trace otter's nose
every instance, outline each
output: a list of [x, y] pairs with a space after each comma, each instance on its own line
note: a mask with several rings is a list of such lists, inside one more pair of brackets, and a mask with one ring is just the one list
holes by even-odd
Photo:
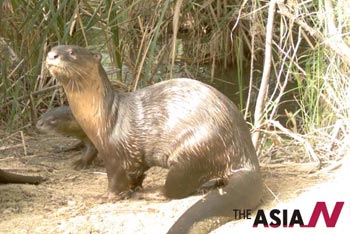
[[59, 54], [57, 52], [51, 51], [47, 54], [47, 60], [54, 60], [58, 58], [59, 56]]

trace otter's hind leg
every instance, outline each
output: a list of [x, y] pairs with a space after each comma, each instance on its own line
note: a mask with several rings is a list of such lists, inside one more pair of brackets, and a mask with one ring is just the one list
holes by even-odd
[[165, 182], [164, 193], [168, 198], [173, 198], [178, 199], [186, 197], [193, 194], [205, 183], [212, 179], [220, 178], [226, 171], [228, 162], [225, 153], [227, 147], [221, 138], [216, 135], [206, 131], [211, 127], [205, 126], [198, 126], [186, 130], [180, 134], [173, 145], [177, 147], [172, 148], [172, 154], [168, 157], [169, 171]]
[[164, 195], [169, 198], [176, 199], [180, 199], [186, 197], [195, 193], [200, 186], [208, 180], [208, 173], [202, 168], [198, 167], [196, 168], [189, 162], [182, 164], [183, 165], [178, 164], [171, 166], [167, 176], [164, 188]]

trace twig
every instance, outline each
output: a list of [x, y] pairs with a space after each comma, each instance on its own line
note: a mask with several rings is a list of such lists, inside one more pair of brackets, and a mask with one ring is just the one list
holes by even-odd
[[[24, 158], [26, 159], [38, 157], [46, 156], [49, 154], [47, 153], [41, 153], [39, 154], [35, 154], [27, 156]], [[18, 157], [16, 156], [8, 156], [10, 157], [2, 158], [1, 157], [0, 162], [5, 161], [16, 159], [18, 159]], [[35, 163], [35, 165], [41, 165], [43, 164]], [[23, 144], [19, 144], [18, 147], [21, 147], [22, 145]]]
[[[254, 128], [258, 130], [261, 126], [263, 110], [265, 105], [268, 88], [270, 74], [271, 62], [272, 45], [273, 27], [274, 18], [276, 3], [281, 0], [272, 0], [269, 4], [268, 16], [266, 28], [266, 34], [265, 51], [264, 66], [262, 78], [256, 104], [254, 116]], [[255, 131], [252, 136], [253, 143], [256, 149], [257, 148], [258, 140], [260, 135], [260, 131]]]
[[[151, 38], [146, 47], [144, 50], [144, 53], [139, 64], [138, 63], [139, 68], [136, 76], [134, 85], [133, 90], [134, 92], [137, 89], [138, 83], [141, 75], [142, 69], [147, 57], [147, 53], [152, 43], [153, 34], [153, 30], [149, 33], [151, 34]], [[143, 36], [142, 40], [143, 42], [146, 38], [147, 33], [145, 32]], [[139, 52], [140, 53], [141, 53], [142, 47], [140, 47]]]
[[176, 3], [174, 11], [173, 22], [173, 29], [172, 48], [171, 59], [170, 76], [171, 80], [173, 77], [173, 69], [175, 64], [176, 48], [176, 42], [178, 30], [179, 27], [178, 26], [180, 14], [180, 10], [183, 2], [183, 0], [177, 0]]
[[17, 145], [5, 146], [0, 147], [0, 151], [4, 151], [5, 150], [17, 148], [22, 147], [22, 144], [15, 144]]
[[8, 76], [7, 79], [9, 79], [12, 75], [16, 73], [16, 72], [20, 67], [24, 61], [24, 59], [22, 59], [16, 66]]
[[9, 101], [1, 106], [1, 108], [4, 108], [10, 105], [15, 101], [19, 102], [20, 101], [25, 100], [23, 99], [28, 99], [30, 96], [31, 94], [33, 97], [41, 94], [55, 89], [61, 87], [61, 85], [53, 85], [55, 86], [51, 86], [37, 91], [35, 91], [29, 94], [25, 95], [24, 95], [20, 97], [15, 100], [13, 100]]
[[108, 174], [105, 172], [91, 172], [92, 174], [99, 175], [103, 175], [104, 176]]
[[[260, 163], [260, 165], [262, 168], [278, 170], [276, 169], [285, 169], [286, 173], [291, 174], [299, 174], [302, 172], [309, 174], [317, 172], [319, 172], [319, 165], [317, 162], [305, 163], [281, 162], [283, 163]], [[292, 171], [287, 168], [293, 168], [293, 171]]]
[[253, 12], [251, 15], [250, 19], [251, 25], [250, 29], [251, 35], [251, 47], [250, 49], [251, 53], [250, 64], [249, 83], [249, 87], [245, 110], [244, 115], [244, 119], [247, 119], [251, 100], [253, 85], [254, 66], [255, 56], [255, 44], [256, 40], [257, 28], [255, 24], [256, 20], [256, 12], [254, 11], [256, 8], [256, 1], [254, 1], [253, 6]]
[[[237, 18], [232, 28], [230, 33], [230, 37], [231, 41], [235, 40], [233, 38], [233, 32], [236, 28], [238, 24], [241, 17], [242, 11], [244, 8], [248, 0], [244, 0], [240, 7], [240, 9], [239, 9]], [[252, 14], [254, 19], [255, 16], [255, 12]]]
[[25, 157], [26, 155], [27, 157], [27, 149], [24, 136], [23, 131], [20, 131], [20, 136], [21, 134], [22, 143]]
[[280, 203], [282, 201], [277, 197], [279, 196], [275, 194], [265, 182], [264, 184], [266, 188], [275, 199], [276, 200]]
[[279, 129], [285, 134], [289, 136], [303, 144], [305, 148], [310, 155], [313, 160], [318, 163], [319, 167], [321, 162], [319, 158], [314, 151], [311, 145], [307, 140], [303, 138], [298, 134], [297, 134], [282, 126], [278, 121], [270, 120], [269, 119], [268, 123], [278, 128]]

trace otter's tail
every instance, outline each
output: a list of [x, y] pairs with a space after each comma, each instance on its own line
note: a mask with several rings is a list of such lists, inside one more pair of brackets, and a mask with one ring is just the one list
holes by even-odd
[[168, 232], [168, 234], [208, 233], [214, 229], [233, 219], [234, 214], [233, 209], [254, 209], [259, 205], [262, 193], [262, 183], [259, 170], [255, 171], [241, 170], [236, 172], [229, 178], [228, 183], [221, 191], [217, 189], [211, 191], [202, 199], [189, 208], [173, 225]]

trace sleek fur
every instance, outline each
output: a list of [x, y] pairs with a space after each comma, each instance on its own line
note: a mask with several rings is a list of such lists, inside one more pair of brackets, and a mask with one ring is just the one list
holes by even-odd
[[69, 107], [67, 106], [63, 106], [54, 108], [44, 113], [36, 123], [36, 128], [41, 132], [57, 134], [74, 137], [80, 140], [81, 142], [73, 147], [65, 150], [66, 151], [83, 147], [84, 150], [79, 160], [75, 161], [73, 164], [74, 168], [77, 169], [85, 168], [91, 164], [93, 160], [97, 157], [97, 151], [95, 147], [78, 123], [75, 119]]
[[223, 186], [209, 192], [202, 201], [197, 202], [174, 224], [168, 233], [189, 233], [194, 226], [206, 233], [221, 222], [211, 222], [212, 218], [226, 222], [233, 214], [232, 209], [240, 208], [245, 209], [255, 208], [260, 203], [261, 189], [261, 179], [258, 162], [248, 128], [239, 110], [228, 98], [212, 87], [195, 80], [187, 79], [175, 79], [162, 82], [127, 94], [114, 92], [100, 61], [101, 55], [76, 46], [56, 46], [47, 54], [47, 65], [52, 75], [62, 83], [73, 114], [84, 131], [94, 144], [104, 161], [107, 171], [109, 192], [123, 196], [136, 187], [142, 185], [145, 171], [154, 166], [169, 168], [163, 191], [165, 196], [176, 199], [187, 197], [192, 194], [204, 184], [214, 180]]

